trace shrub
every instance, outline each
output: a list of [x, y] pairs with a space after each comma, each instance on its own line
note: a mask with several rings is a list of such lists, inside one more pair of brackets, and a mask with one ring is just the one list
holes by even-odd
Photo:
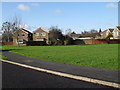
[[65, 36], [64, 45], [69, 45], [73, 44], [73, 39], [71, 37], [67, 36]]

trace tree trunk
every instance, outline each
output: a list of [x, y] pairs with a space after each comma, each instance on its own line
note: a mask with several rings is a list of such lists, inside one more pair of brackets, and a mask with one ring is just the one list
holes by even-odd
[[17, 43], [19, 47], [18, 37], [17, 38]]

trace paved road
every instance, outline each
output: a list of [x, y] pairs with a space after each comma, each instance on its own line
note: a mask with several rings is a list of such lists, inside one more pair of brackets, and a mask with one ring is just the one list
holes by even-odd
[[2, 70], [3, 70], [2, 76], [3, 74], [2, 87], [5, 88], [112, 88], [110, 87], [109, 87], [97, 84], [90, 83], [82, 81], [80, 81], [72, 79], [67, 78], [54, 75], [42, 72], [37, 71], [30, 69], [29, 69], [15, 65], [6, 63], [2, 63], [2, 68], [3, 66]]
[[[7, 57], [8, 57], [8, 60], [11, 61], [19, 63], [28, 65], [36, 67], [39, 67], [45, 69], [56, 71], [70, 74], [75, 75], [86, 77], [87, 77], [100, 80], [107, 81], [111, 82], [120, 83], [120, 78], [118, 78], [119, 77], [120, 69], [119, 71], [115, 70], [101, 69], [89, 67], [81, 66], [71, 65], [65, 64], [54, 62], [42, 60], [37, 59], [33, 58], [29, 58], [25, 56], [16, 54], [11, 52], [5, 51], [4, 50], [2, 54]], [[9, 51], [11, 51], [10, 49]]]

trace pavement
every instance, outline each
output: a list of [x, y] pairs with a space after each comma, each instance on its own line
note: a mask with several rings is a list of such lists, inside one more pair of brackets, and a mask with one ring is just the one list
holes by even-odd
[[16, 65], [3, 62], [2, 64], [3, 68], [2, 77], [2, 89], [4, 90], [4, 88], [104, 88], [115, 89], [115, 88], [102, 85], [98, 84], [96, 84], [92, 83], [79, 80], [72, 79], [68, 78], [55, 75], [47, 73], [34, 70], [26, 68]]
[[[10, 52], [3, 50], [2, 53], [4, 56], [8, 57], [8, 60], [11, 61], [19, 63], [28, 65], [36, 67], [40, 67], [41, 68], [55, 71], [64, 73], [68, 73], [69, 74], [81, 76], [95, 79], [106, 81], [116, 83], [120, 83], [119, 74], [120, 71], [116, 70], [102, 69], [95, 68], [82, 66], [71, 65], [65, 64], [54, 62], [42, 60], [37, 59], [33, 58], [25, 57], [27, 56], [20, 55]], [[32, 51], [31, 54], [32, 56]]]

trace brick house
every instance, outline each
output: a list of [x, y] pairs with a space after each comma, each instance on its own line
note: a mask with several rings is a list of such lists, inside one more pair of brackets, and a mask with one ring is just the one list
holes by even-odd
[[46, 41], [47, 44], [48, 42], [48, 32], [43, 30], [44, 29], [39, 28], [33, 32], [33, 41]]
[[100, 33], [100, 35], [95, 38], [97, 39], [105, 39], [109, 34], [109, 33], [113, 35], [113, 30], [115, 30], [110, 28]]
[[110, 38], [113, 39], [120, 39], [120, 26], [117, 26], [113, 29], [110, 28], [100, 33], [100, 36], [97, 36], [97, 39], [105, 39], [109, 34], [109, 33], [113, 35], [114, 36]]
[[28, 41], [32, 41], [33, 40], [33, 36], [32, 33], [24, 29], [19, 29], [21, 30], [16, 31], [13, 36], [13, 45], [19, 45], [17, 44], [22, 45], [26, 45], [27, 40]]
[[116, 26], [116, 28], [114, 28], [113, 33], [113, 38], [116, 39], [120, 39], [120, 26]]
[[107, 30], [104, 31], [100, 33], [100, 37], [97, 39], [102, 39], [106, 38], [106, 34]]
[[108, 30], [107, 28], [106, 34], [106, 38], [109, 34], [109, 33], [113, 35], [113, 30], [115, 30], [110, 28]]

